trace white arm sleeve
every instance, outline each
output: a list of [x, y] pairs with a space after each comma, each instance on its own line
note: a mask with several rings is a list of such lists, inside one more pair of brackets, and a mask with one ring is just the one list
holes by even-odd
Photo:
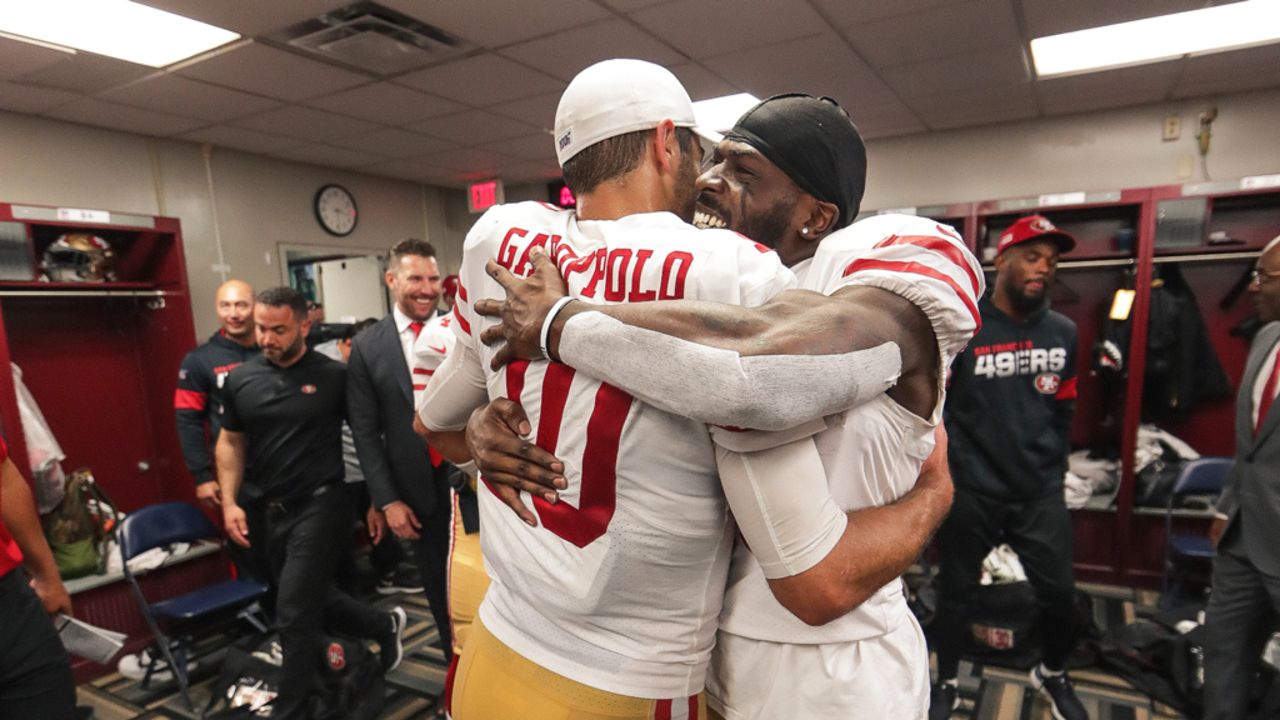
[[629, 326], [599, 312], [583, 312], [569, 319], [561, 332], [559, 351], [562, 362], [605, 381], [664, 411], [716, 425], [769, 430], [784, 429], [842, 411], [868, 401], [894, 386], [902, 366], [899, 347], [891, 341], [873, 348], [836, 355], [773, 355], [744, 357], [732, 351], [709, 347], [650, 330]]
[[830, 494], [826, 474], [814, 442], [808, 438], [759, 452], [739, 453], [717, 446], [717, 463], [722, 485], [740, 531], [768, 580], [796, 575], [815, 566], [836, 547], [847, 526], [847, 517]]
[[464, 343], [458, 343], [435, 372], [423, 393], [417, 411], [424, 425], [431, 431], [456, 431], [464, 429], [472, 412], [489, 400], [481, 360], [473, 347]]

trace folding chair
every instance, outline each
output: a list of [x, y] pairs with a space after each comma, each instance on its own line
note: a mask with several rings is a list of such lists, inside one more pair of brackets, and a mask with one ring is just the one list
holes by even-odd
[[221, 533], [197, 507], [184, 502], [170, 502], [147, 506], [125, 517], [119, 526], [118, 535], [124, 570], [159, 653], [147, 666], [143, 681], [144, 688], [154, 673], [167, 666], [172, 672], [188, 709], [194, 710], [189, 694], [188, 662], [196, 657], [191, 651], [194, 640], [239, 619], [244, 619], [262, 633], [268, 630], [258, 602], [269, 589], [257, 581], [242, 579], [218, 582], [173, 598], [154, 603], [148, 602], [137, 580], [137, 574], [129, 568], [129, 560], [152, 549], [178, 543], [193, 543], [200, 540], [221, 541]]
[[1173, 511], [1183, 497], [1194, 495], [1202, 495], [1216, 498], [1224, 488], [1233, 463], [1232, 458], [1220, 457], [1206, 457], [1188, 462], [1181, 471], [1170, 493], [1165, 513], [1165, 544], [1161, 591], [1161, 600], [1163, 604], [1171, 599], [1170, 591], [1176, 587], [1174, 576], [1182, 560], [1210, 561], [1216, 554], [1212, 543], [1206, 534], [1175, 534], [1172, 527]]

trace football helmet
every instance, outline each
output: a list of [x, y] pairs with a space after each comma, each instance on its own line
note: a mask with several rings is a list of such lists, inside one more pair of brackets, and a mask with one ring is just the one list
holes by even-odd
[[60, 236], [46, 249], [43, 258], [43, 271], [50, 282], [106, 282], [116, 280], [114, 251], [109, 243], [100, 237], [87, 233], [68, 233]]

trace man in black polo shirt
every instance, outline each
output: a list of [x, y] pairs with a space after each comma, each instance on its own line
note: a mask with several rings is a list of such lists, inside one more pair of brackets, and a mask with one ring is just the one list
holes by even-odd
[[[322, 651], [324, 629], [379, 641], [384, 670], [398, 666], [403, 652], [401, 636], [407, 616], [399, 606], [389, 613], [379, 612], [337, 590], [333, 584], [337, 563], [345, 548], [352, 520], [342, 485], [344, 470], [340, 432], [345, 413], [345, 366], [306, 348], [304, 339], [309, 328], [305, 298], [295, 290], [283, 286], [260, 293], [254, 312], [256, 337], [263, 354], [242, 364], [229, 375], [224, 387], [222, 429], [215, 449], [226, 530], [233, 541], [247, 548], [251, 542], [263, 542], [277, 588], [276, 614], [283, 648], [282, 681], [272, 716], [278, 718], [307, 718], [310, 694]], [[263, 499], [266, 515], [266, 538], [250, 537], [244, 510], [236, 502], [246, 462], [254, 468], [251, 481]]]

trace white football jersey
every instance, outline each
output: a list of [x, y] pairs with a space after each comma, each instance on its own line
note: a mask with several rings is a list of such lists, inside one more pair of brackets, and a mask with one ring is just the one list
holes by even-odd
[[[848, 285], [872, 285], [902, 295], [922, 309], [931, 321], [943, 359], [943, 372], [980, 326], [976, 303], [986, 288], [981, 266], [952, 229], [921, 217], [887, 214], [860, 221], [825, 238], [812, 259], [796, 268], [801, 288], [829, 295]], [[922, 464], [934, 447], [933, 431], [940, 418], [944, 396], [942, 388], [932, 417], [920, 419], [884, 394], [841, 415], [838, 424], [814, 437], [834, 499], [845, 511], [892, 503], [914, 486]], [[854, 611], [827, 625], [814, 628], [800, 621], [774, 599], [759, 564], [741, 544], [735, 550], [720, 628], [735, 635], [779, 643], [818, 644], [855, 641], [881, 636], [897, 628], [909, 615], [900, 580], [894, 579]]]
[[453, 330], [455, 320], [452, 312], [441, 315], [437, 315], [428, 320], [414, 342], [412, 349], [413, 362], [412, 369], [412, 381], [415, 409], [420, 405], [422, 396], [428, 382], [457, 342], [457, 337]]
[[471, 299], [504, 297], [502, 287], [485, 272], [485, 261], [493, 258], [519, 276], [529, 273], [528, 252], [535, 244], [544, 247], [559, 266], [573, 296], [605, 304], [685, 298], [755, 306], [796, 283], [773, 252], [729, 231], [696, 229], [668, 213], [646, 213], [612, 221], [579, 221], [573, 212], [528, 201], [490, 209], [467, 234], [454, 329], [482, 363], [489, 396], [516, 399], [527, 412], [538, 444], [565, 462], [568, 485], [555, 505], [524, 496], [539, 516], [540, 527], [529, 528], [488, 490], [480, 491], [483, 555], [493, 581], [479, 611], [484, 623], [502, 642], [537, 664], [579, 682], [613, 693], [646, 698], [685, 697], [701, 691], [723, 597], [732, 537], [732, 525], [717, 477], [713, 447], [706, 425], [643, 405], [621, 390], [547, 361], [514, 363], [495, 373], [488, 368], [493, 351], [478, 341], [480, 331], [495, 321], [474, 314]]

